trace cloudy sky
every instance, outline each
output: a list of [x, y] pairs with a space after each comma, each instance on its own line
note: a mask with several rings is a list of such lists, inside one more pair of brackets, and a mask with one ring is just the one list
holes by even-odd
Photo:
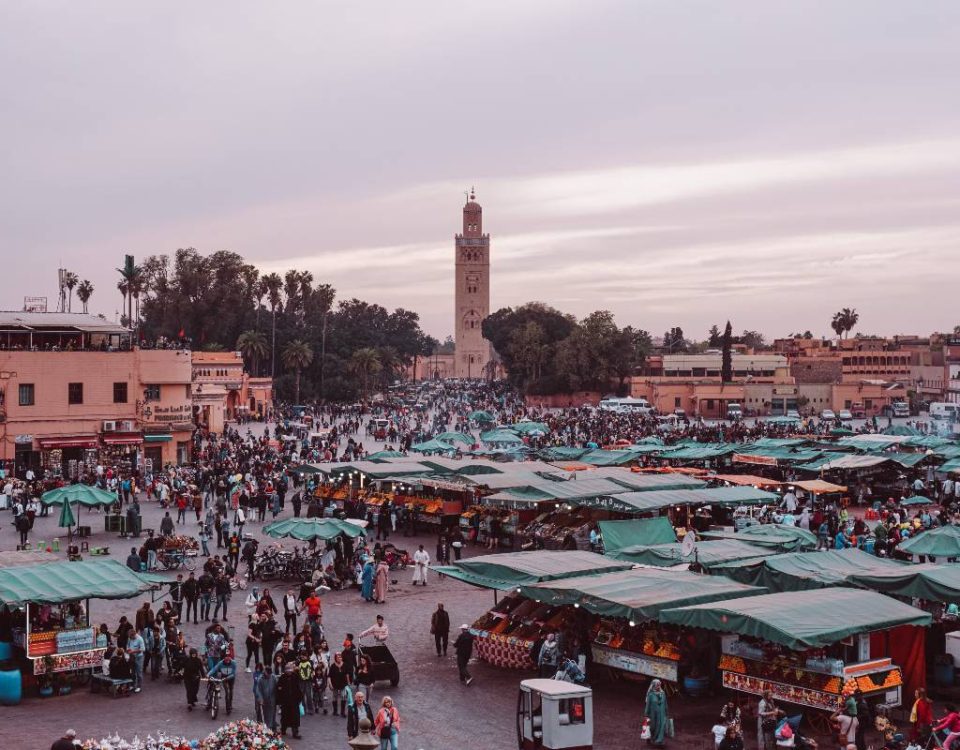
[[19, 309], [24, 294], [56, 296], [56, 268], [62, 264], [96, 284], [92, 310], [113, 315], [120, 305], [115, 271], [127, 251], [139, 257], [188, 247], [237, 250], [265, 271], [299, 267], [334, 285], [340, 294], [418, 310], [428, 331], [441, 338], [452, 330], [452, 235], [458, 230], [464, 189], [475, 184], [493, 242], [493, 308], [539, 299], [580, 316], [600, 307], [614, 311], [619, 321], [659, 332], [674, 324], [699, 337], [716, 321], [779, 336], [803, 328], [827, 335], [830, 314], [844, 305], [858, 308], [863, 332], [930, 332], [960, 324], [960, 5], [953, 0], [916, 3], [870, 0], [740, 1], [484, 0], [480, 2], [160, 2], [37, 0], [0, 3], [0, 244], [0, 308]]

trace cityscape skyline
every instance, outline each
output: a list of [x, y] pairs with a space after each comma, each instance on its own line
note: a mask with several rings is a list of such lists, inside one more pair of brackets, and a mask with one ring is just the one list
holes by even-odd
[[425, 330], [440, 339], [453, 332], [453, 248], [464, 190], [475, 184], [493, 241], [491, 309], [538, 300], [581, 317], [596, 309], [611, 309], [620, 324], [645, 328], [655, 335], [676, 324], [697, 339], [714, 323], [762, 331], [769, 339], [803, 329], [829, 337], [831, 315], [843, 306], [858, 308], [862, 333], [923, 333], [954, 328], [953, 283], [960, 269], [959, 107], [950, 92], [960, 38], [960, 8], [936, 1], [919, 8], [857, 2], [780, 7], [743, 1], [740, 16], [704, 4], [560, 3], [451, 8], [424, 3], [385, 8], [275, 8], [219, 3], [186, 9], [103, 2], [95, 14], [64, 4], [57, 15], [29, 6], [3, 8], [0, 59], [19, 73], [0, 84], [14, 116], [0, 124], [6, 143], [0, 213], [6, 262], [0, 285], [3, 307], [17, 308], [25, 294], [56, 298], [56, 267], [63, 265], [95, 283], [90, 311], [113, 315], [120, 307], [115, 270], [126, 252], [139, 258], [187, 247], [238, 252], [264, 272], [307, 269], [339, 294], [420, 312]]

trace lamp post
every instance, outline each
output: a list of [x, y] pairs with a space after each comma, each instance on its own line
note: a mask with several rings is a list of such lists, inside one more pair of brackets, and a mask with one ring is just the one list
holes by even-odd
[[370, 730], [372, 725], [369, 719], [363, 716], [358, 723], [358, 728], [359, 732], [356, 737], [348, 741], [348, 746], [354, 750], [378, 750], [381, 745], [380, 741], [371, 735]]

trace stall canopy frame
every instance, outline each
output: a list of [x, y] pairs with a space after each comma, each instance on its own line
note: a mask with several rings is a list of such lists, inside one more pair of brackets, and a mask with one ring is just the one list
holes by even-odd
[[88, 560], [84, 561], [63, 561], [38, 565], [8, 568], [0, 570], [0, 602], [10, 607], [18, 607], [28, 603], [41, 604], [57, 604], [88, 599], [122, 599], [135, 597], [147, 591], [157, 589], [170, 582], [158, 574], [136, 573], [115, 560]]
[[687, 555], [683, 555], [683, 549], [680, 543], [654, 545], [635, 545], [616, 550], [611, 550], [607, 553], [609, 557], [638, 564], [662, 567], [689, 564], [696, 562], [706, 568], [711, 568], [715, 565], [734, 560], [756, 559], [770, 556], [770, 549], [742, 541], [722, 539], [697, 542], [694, 551]]
[[873, 591], [845, 588], [828, 588], [814, 591], [794, 591], [769, 594], [664, 610], [659, 614], [661, 622], [749, 636], [797, 650], [826, 647], [851, 636], [906, 625], [926, 626], [932, 624], [932, 616], [928, 613]]
[[461, 560], [446, 566], [431, 566], [436, 572], [479, 587], [498, 590], [508, 590], [523, 585], [576, 576], [590, 575], [632, 568], [632, 563], [619, 561], [595, 553], [584, 551], [559, 551], [540, 550], [536, 551], [497, 554]]

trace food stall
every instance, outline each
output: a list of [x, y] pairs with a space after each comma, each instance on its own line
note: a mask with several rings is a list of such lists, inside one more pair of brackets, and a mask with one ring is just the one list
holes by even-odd
[[529, 651], [542, 625], [559, 628], [563, 623], [562, 607], [538, 605], [517, 595], [520, 586], [575, 576], [586, 576], [631, 568], [631, 564], [617, 561], [589, 551], [536, 551], [496, 554], [461, 560], [445, 566], [431, 566], [438, 573], [487, 589], [515, 592], [476, 621], [471, 631], [475, 637], [475, 648], [479, 657], [498, 666], [521, 667], [530, 665]]
[[165, 580], [159, 576], [135, 573], [115, 560], [91, 560], [74, 562], [54, 562], [33, 566], [23, 566], [0, 570], [0, 601], [12, 614], [12, 640], [26, 664], [30, 674], [39, 675], [68, 672], [86, 673], [101, 666], [106, 643], [99, 638], [90, 620], [89, 603], [91, 599], [111, 599], [132, 598], [143, 592], [159, 588]]
[[[783, 592], [663, 610], [659, 618], [662, 623], [730, 634], [721, 638], [721, 655], [718, 667], [724, 688], [757, 696], [770, 689], [777, 700], [832, 712], [840, 706], [843, 697], [859, 687], [869, 702], [899, 707], [905, 695], [924, 681], [924, 628], [933, 621], [928, 613], [875, 592], [839, 587], [815, 590]], [[909, 659], [896, 664], [891, 657], [891, 640], [909, 648]], [[888, 638], [871, 638], [871, 634], [889, 632]]]
[[529, 600], [551, 606], [562, 605], [566, 611], [583, 610], [595, 616], [590, 629], [594, 662], [628, 674], [651, 676], [677, 683], [682, 676], [689, 676], [704, 659], [695, 640], [683, 639], [679, 627], [660, 624], [657, 618], [662, 610], [685, 605], [763, 594], [765, 589], [740, 584], [718, 577], [703, 576], [687, 571], [641, 568], [520, 586], [520, 594]]

